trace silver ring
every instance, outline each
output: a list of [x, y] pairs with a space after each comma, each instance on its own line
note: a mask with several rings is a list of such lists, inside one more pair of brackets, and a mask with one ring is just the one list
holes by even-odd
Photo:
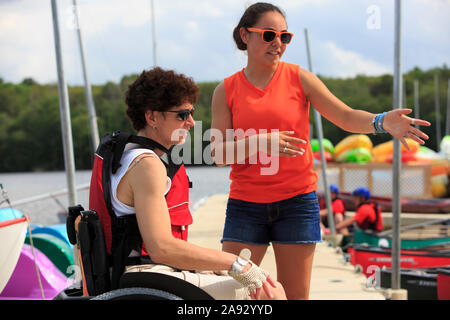
[[289, 142], [286, 142], [285, 148], [288, 148], [289, 146]]
[[415, 121], [415, 119], [411, 119], [411, 125], [414, 125]]
[[285, 145], [282, 151], [284, 153], [286, 150], [286, 145]]

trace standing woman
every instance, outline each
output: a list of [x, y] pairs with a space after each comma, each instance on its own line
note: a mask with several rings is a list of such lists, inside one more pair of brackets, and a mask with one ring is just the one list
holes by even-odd
[[[315, 244], [320, 241], [320, 220], [318, 200], [315, 191], [317, 187], [317, 173], [313, 171], [313, 156], [309, 141], [309, 108], [310, 102], [326, 118], [344, 130], [357, 133], [387, 132], [398, 139], [407, 147], [404, 137], [409, 137], [422, 144], [429, 138], [412, 124], [431, 125], [425, 121], [407, 117], [411, 109], [398, 109], [377, 115], [361, 110], [352, 109], [337, 98], [328, 90], [318, 77], [299, 66], [280, 61], [294, 34], [289, 33], [284, 13], [277, 7], [268, 3], [256, 3], [247, 8], [233, 32], [233, 37], [238, 48], [247, 52], [248, 57], [247, 66], [224, 80], [215, 90], [212, 101], [212, 127], [216, 133], [212, 137], [212, 154], [217, 165], [231, 165], [231, 183], [222, 242], [224, 251], [237, 254], [244, 248], [252, 250], [252, 260], [259, 266], [269, 245], [272, 241], [277, 267], [277, 280], [283, 285], [288, 299], [308, 299]], [[275, 170], [263, 172], [276, 161]]]

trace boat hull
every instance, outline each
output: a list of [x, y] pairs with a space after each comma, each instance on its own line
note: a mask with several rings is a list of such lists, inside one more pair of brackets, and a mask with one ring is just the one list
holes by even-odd
[[[434, 268], [431, 269], [401, 270], [401, 288], [407, 290], [408, 300], [450, 300], [450, 280], [450, 268]], [[380, 288], [390, 288], [391, 286], [392, 269], [384, 268], [377, 273], [376, 280], [376, 286]]]
[[[355, 246], [347, 250], [350, 255], [350, 262], [355, 266], [360, 266], [362, 273], [368, 277], [373, 275], [378, 270], [383, 267], [392, 268], [392, 255], [391, 250], [382, 248], [365, 246]], [[419, 269], [445, 267], [450, 266], [450, 253], [448, 250], [444, 251], [409, 250], [408, 250], [401, 250], [400, 255], [400, 269]]]
[[[56, 266], [38, 249], [34, 247], [34, 256], [30, 245], [24, 244], [21, 251], [20, 257], [10, 278], [0, 295], [0, 300], [29, 300], [52, 299], [72, 284], [70, 280], [60, 272]], [[44, 298], [42, 296], [36, 271], [35, 262], [38, 269], [43, 290]]]
[[[358, 229], [354, 229], [353, 240], [352, 242], [357, 245], [366, 244], [370, 246], [377, 246], [387, 248], [392, 248], [392, 238], [387, 236], [379, 236], [375, 234], [371, 234]], [[401, 249], [416, 249], [425, 247], [438, 246], [443, 245], [450, 244], [450, 236], [431, 238], [419, 239], [421, 238], [413, 239], [406, 239], [401, 236]]]
[[[401, 198], [401, 204], [402, 212], [413, 213], [441, 213], [448, 214], [450, 211], [450, 198], [439, 198], [425, 199], [405, 198]], [[392, 212], [392, 197], [371, 196], [371, 200], [377, 202], [382, 212]], [[356, 209], [351, 193], [346, 192], [342, 192], [338, 195], [342, 200], [347, 211], [355, 211]], [[317, 192], [319, 199], [324, 198], [324, 193]]]
[[0, 222], [0, 293], [4, 289], [15, 268], [19, 258], [26, 234], [28, 222], [24, 216], [20, 218], [16, 218]]
[[[32, 238], [34, 247], [38, 249], [47, 256], [62, 273], [68, 276], [74, 263], [73, 258], [73, 252], [71, 246], [64, 241], [57, 237], [47, 233], [38, 233], [32, 232]], [[25, 239], [25, 244], [30, 244], [30, 238], [28, 234]]]

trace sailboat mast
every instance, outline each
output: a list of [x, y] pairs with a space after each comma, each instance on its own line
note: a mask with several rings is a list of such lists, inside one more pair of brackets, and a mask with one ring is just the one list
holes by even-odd
[[89, 115], [89, 121], [91, 129], [91, 140], [93, 151], [95, 152], [99, 144], [99, 137], [95, 107], [93, 99], [91, 87], [87, 71], [85, 53], [84, 49], [84, 45], [82, 39], [81, 29], [79, 21], [77, 1], [73, 0], [74, 12], [77, 33], [80, 53], [83, 74], [85, 86], [85, 97]]
[[158, 64], [157, 63], [157, 52], [156, 33], [155, 15], [154, 10], [154, 2], [155, 1], [151, 0], [151, 13], [152, 31], [153, 50], [153, 64], [155, 68]]
[[75, 177], [75, 166], [71, 126], [69, 102], [67, 85], [65, 80], [62, 56], [61, 51], [61, 47], [59, 27], [57, 4], [56, 0], [51, 0], [55, 49], [57, 69], [58, 79], [58, 90], [60, 113], [62, 135], [65, 166], [66, 178], [67, 178], [69, 205], [72, 206], [77, 202], [76, 198]]

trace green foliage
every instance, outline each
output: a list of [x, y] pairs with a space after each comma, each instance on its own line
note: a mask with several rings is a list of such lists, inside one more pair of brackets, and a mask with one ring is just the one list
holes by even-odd
[[[0, 153], [2, 157], [0, 164], [0, 172], [11, 172], [45, 170], [64, 170], [64, 163], [57, 84], [42, 85], [29, 78], [24, 79], [20, 84], [9, 83], [0, 78]], [[393, 78], [391, 74], [374, 77], [359, 75], [353, 78], [341, 79], [320, 77], [333, 94], [351, 107], [378, 113], [392, 108]], [[419, 80], [419, 93], [420, 117], [431, 122], [432, 127], [422, 129], [431, 137], [426, 146], [436, 150], [437, 142], [434, 138], [436, 125], [435, 108], [434, 75], [438, 73], [442, 133], [444, 135], [447, 98], [447, 82], [450, 77], [450, 70], [445, 66], [424, 71], [417, 67], [404, 75], [405, 97], [404, 106], [412, 107], [414, 100], [413, 84], [415, 80]], [[133, 131], [125, 113], [126, 107], [124, 99], [127, 88], [139, 75], [125, 75], [118, 84], [110, 82], [92, 87], [93, 97], [96, 110], [100, 137], [116, 130]], [[78, 170], [91, 168], [93, 156], [89, 118], [85, 100], [85, 92], [82, 86], [69, 87], [72, 133], [76, 166]], [[203, 133], [211, 127], [211, 103], [213, 92], [219, 82], [209, 82], [207, 83], [198, 83], [200, 90], [199, 100], [195, 107], [195, 118], [198, 125], [201, 120]], [[335, 145], [349, 134], [322, 117], [324, 136]], [[370, 136], [375, 145], [391, 139], [389, 135]], [[315, 124], [312, 109], [310, 115], [311, 124]], [[203, 146], [208, 145], [209, 141], [204, 141]], [[192, 131], [192, 140], [196, 139]], [[315, 130], [311, 133], [315, 137]]]

